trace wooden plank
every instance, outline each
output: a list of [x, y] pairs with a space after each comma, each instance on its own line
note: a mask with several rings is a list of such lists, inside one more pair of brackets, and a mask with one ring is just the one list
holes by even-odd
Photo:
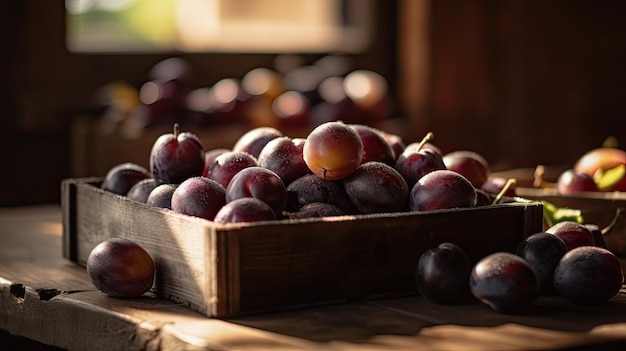
[[562, 299], [543, 297], [526, 313], [519, 315], [499, 314], [482, 305], [443, 306], [431, 304], [418, 296], [367, 301], [273, 313], [267, 313], [219, 319], [207, 317], [184, 306], [148, 293], [139, 299], [114, 299], [100, 293], [90, 284], [83, 268], [62, 257], [61, 208], [53, 206], [16, 209], [0, 209], [0, 329], [65, 349], [171, 350], [303, 350], [358, 351], [385, 350], [391, 351], [416, 350], [534, 350], [601, 349], [620, 350], [626, 348], [626, 295], [624, 290], [606, 304], [598, 306], [574, 306]]
[[495, 251], [513, 251], [523, 238], [540, 230], [542, 221], [542, 207], [539, 202], [517, 199], [501, 205], [418, 213], [412, 212], [337, 217], [317, 219], [270, 221], [258, 223], [217, 224], [200, 218], [182, 215], [166, 209], [158, 209], [100, 189], [92, 179], [68, 179], [63, 189], [76, 194], [63, 196], [77, 203], [63, 208], [75, 212], [75, 218], [67, 221], [76, 229], [64, 231], [66, 235], [76, 235], [76, 256], [76, 262], [84, 265], [91, 250], [102, 241], [111, 237], [125, 237], [141, 243], [155, 260], [157, 275], [154, 288], [162, 295], [188, 305], [208, 316], [223, 317], [252, 313], [266, 312], [366, 299], [414, 294], [413, 270], [421, 252], [444, 241], [452, 241], [462, 246], [473, 260]]

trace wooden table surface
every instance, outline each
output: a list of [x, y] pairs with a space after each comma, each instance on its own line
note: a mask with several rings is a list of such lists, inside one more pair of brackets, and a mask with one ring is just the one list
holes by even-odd
[[380, 300], [226, 319], [211, 319], [171, 301], [147, 294], [138, 299], [118, 299], [107, 297], [92, 286], [84, 268], [62, 258], [62, 239], [61, 208], [55, 205], [0, 209], [0, 330], [65, 349], [76, 350], [365, 350], [579, 350], [587, 349], [626, 350], [626, 288], [604, 305], [596, 306], [575, 306], [558, 297], [542, 297], [523, 314], [511, 315], [497, 313], [482, 305], [444, 306], [434, 305], [417, 296], [405, 298]]

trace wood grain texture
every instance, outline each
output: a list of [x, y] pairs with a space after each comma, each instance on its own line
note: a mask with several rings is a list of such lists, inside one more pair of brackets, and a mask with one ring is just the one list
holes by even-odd
[[112, 299], [98, 291], [90, 284], [83, 268], [62, 257], [61, 210], [58, 206], [38, 207], [0, 210], [0, 329], [69, 350], [259, 350], [306, 350], [357, 351], [384, 350], [392, 351], [417, 350], [578, 350], [584, 349], [621, 350], [626, 349], [626, 292], [622, 291], [606, 304], [598, 306], [576, 306], [558, 298], [541, 297], [526, 313], [519, 315], [502, 315], [482, 305], [444, 306], [434, 305], [417, 296], [373, 300], [289, 311], [219, 319], [207, 317], [184, 306], [148, 293], [137, 299]]
[[487, 254], [499, 251], [513, 252], [523, 238], [542, 229], [542, 203], [519, 199], [500, 205], [419, 213], [413, 212], [338, 217], [322, 219], [286, 220], [257, 223], [218, 224], [202, 219], [183, 215], [164, 209], [157, 209], [99, 189], [93, 178], [64, 180], [64, 210], [74, 214], [66, 217], [64, 235], [76, 237], [63, 240], [76, 248], [67, 248], [65, 252], [76, 252], [76, 262], [84, 265], [91, 250], [100, 242], [111, 237], [124, 237], [138, 242], [153, 256], [157, 269], [156, 291], [211, 317], [225, 317], [395, 296], [415, 295], [414, 268], [421, 253], [446, 241], [454, 242], [461, 246], [472, 260], [476, 261]]

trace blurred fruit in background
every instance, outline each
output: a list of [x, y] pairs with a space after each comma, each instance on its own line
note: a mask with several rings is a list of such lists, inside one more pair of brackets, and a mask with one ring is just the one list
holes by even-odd
[[249, 70], [242, 77], [225, 77], [220, 80], [209, 84], [194, 86], [191, 81], [201, 81], [189, 61], [178, 57], [171, 57], [156, 63], [147, 73], [145, 82], [137, 87], [120, 80], [105, 85], [97, 94], [103, 110], [101, 114], [101, 131], [106, 133], [117, 132], [129, 138], [138, 138], [145, 130], [179, 123], [191, 128], [209, 128], [214, 126], [237, 125], [248, 129], [262, 126], [311, 129], [325, 122], [342, 120], [347, 123], [370, 124], [393, 117], [394, 113], [387, 80], [381, 74], [365, 69], [355, 69], [347, 56], [327, 55], [308, 63], [302, 55], [276, 55], [273, 67], [256, 67]]

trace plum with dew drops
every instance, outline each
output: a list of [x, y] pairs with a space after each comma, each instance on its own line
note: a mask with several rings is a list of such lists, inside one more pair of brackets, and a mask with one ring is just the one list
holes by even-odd
[[376, 161], [371, 161], [362, 164], [351, 174], [342, 180], [345, 191], [349, 199], [357, 210], [363, 214], [381, 213], [402, 212], [407, 210], [409, 188], [403, 177], [392, 167], [382, 162]]
[[147, 178], [140, 181], [133, 186], [127, 193], [127, 197], [131, 199], [142, 203], [146, 203], [149, 196], [152, 190], [162, 183], [154, 178]]
[[611, 251], [597, 246], [581, 246], [568, 251], [561, 259], [554, 272], [554, 285], [558, 292], [569, 301], [575, 304], [588, 305], [593, 305], [605, 302], [617, 294], [621, 288], [624, 280], [621, 262]]
[[110, 169], [105, 176], [101, 185], [101, 189], [120, 195], [126, 196], [128, 192], [135, 184], [144, 179], [151, 178], [151, 175], [146, 168], [135, 163], [127, 162], [115, 166]]
[[158, 137], [151, 149], [150, 156], [150, 170], [154, 178], [166, 183], [178, 184], [191, 177], [202, 175], [205, 162], [205, 154], [202, 143], [196, 135], [190, 132], [179, 132], [179, 124], [174, 124], [173, 132], [164, 134]]
[[553, 283], [554, 271], [560, 260], [567, 251], [566, 245], [558, 236], [544, 232], [540, 232], [531, 235], [524, 239], [518, 246], [515, 253], [527, 261], [535, 270], [537, 274], [541, 288], [541, 293], [545, 295], [553, 295], [556, 293]]
[[534, 303], [540, 294], [540, 285], [538, 277], [533, 267], [521, 257], [509, 252], [496, 252], [482, 258], [474, 265], [470, 278], [470, 288], [474, 296], [487, 306], [500, 313], [521, 313]]
[[178, 186], [172, 195], [171, 203], [173, 211], [187, 215], [193, 216], [210, 220], [213, 220], [218, 211], [226, 204], [225, 188], [214, 180], [201, 176], [189, 178]]
[[235, 199], [226, 204], [216, 213], [214, 220], [217, 223], [227, 223], [248, 222], [267, 221], [276, 219], [275, 213], [269, 205], [260, 199], [249, 197]]

